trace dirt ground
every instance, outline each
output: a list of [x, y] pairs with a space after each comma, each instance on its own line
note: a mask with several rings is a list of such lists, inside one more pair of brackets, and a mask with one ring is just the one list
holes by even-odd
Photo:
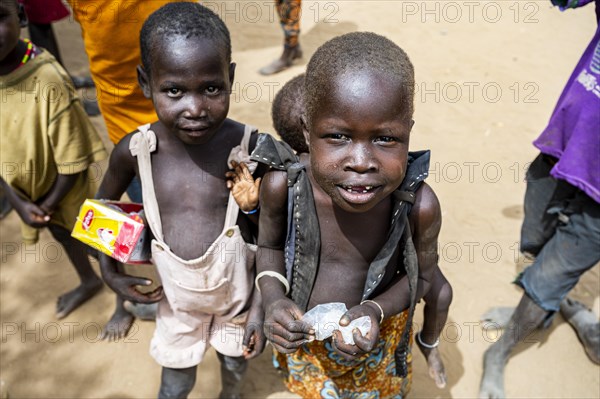
[[[309, 58], [321, 43], [339, 34], [358, 30], [382, 33], [405, 49], [415, 65], [417, 86], [415, 123], [411, 149], [432, 149], [432, 168], [428, 182], [440, 198], [444, 219], [440, 240], [440, 265], [454, 289], [454, 299], [440, 345], [448, 374], [448, 386], [440, 391], [429, 378], [423, 356], [415, 351], [412, 398], [476, 398], [482, 370], [482, 354], [498, 334], [483, 332], [479, 317], [491, 306], [515, 306], [522, 292], [511, 283], [526, 264], [517, 252], [524, 190], [524, 170], [537, 153], [531, 143], [545, 126], [565, 82], [596, 29], [593, 4], [581, 9], [562, 13], [547, 1], [456, 2], [430, 1], [305, 1], [303, 7], [301, 40], [305, 59], [289, 70], [269, 78], [258, 75], [258, 69], [280, 54], [282, 35], [270, 1], [226, 2], [207, 3], [224, 18], [232, 33], [234, 60], [238, 64], [230, 117], [271, 132], [270, 111], [273, 94], [287, 80], [303, 71]], [[155, 398], [161, 370], [148, 353], [154, 322], [136, 322], [127, 338], [115, 343], [99, 341], [98, 332], [112, 313], [115, 296], [108, 288], [66, 318], [57, 322], [54, 316], [55, 297], [77, 284], [76, 277], [63, 252], [46, 232], [37, 246], [25, 247], [20, 243], [18, 217], [14, 212], [1, 222], [0, 315], [1, 327], [0, 378], [12, 398]], [[600, 398], [600, 370], [586, 356], [572, 328], [558, 315], [549, 329], [530, 338], [529, 343], [520, 346], [506, 367], [506, 396], [526, 398]], [[251, 366], [244, 388], [246, 398], [291, 398], [270, 363], [270, 346]], [[55, 26], [67, 68], [74, 75], [86, 74], [88, 65], [77, 23], [66, 19]], [[219, 392], [219, 367], [213, 351], [199, 367], [198, 381], [191, 398], [214, 398]], [[598, 312], [600, 277], [597, 266], [584, 276], [572, 295]], [[109, 145], [102, 117], [94, 117], [94, 123]], [[417, 309], [417, 324], [421, 323], [423, 310]]]

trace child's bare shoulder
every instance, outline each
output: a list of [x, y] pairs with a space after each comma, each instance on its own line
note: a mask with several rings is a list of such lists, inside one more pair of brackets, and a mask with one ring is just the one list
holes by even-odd
[[112, 151], [111, 156], [111, 165], [113, 164], [121, 167], [127, 165], [132, 165], [137, 162], [135, 157], [131, 153], [129, 148], [131, 139], [135, 134], [139, 132], [138, 130], [130, 133], [123, 137], [115, 146]]
[[433, 237], [437, 237], [441, 228], [442, 216], [440, 203], [433, 189], [427, 183], [423, 183], [416, 192], [415, 201], [409, 216], [411, 226], [415, 236], [419, 236], [422, 239], [428, 239]]

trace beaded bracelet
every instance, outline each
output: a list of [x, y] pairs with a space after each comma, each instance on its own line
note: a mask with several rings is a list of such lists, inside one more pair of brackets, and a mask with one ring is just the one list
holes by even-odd
[[250, 211], [245, 211], [240, 208], [241, 212], [247, 215], [249, 215], [256, 214], [260, 208], [260, 203], [256, 208]]

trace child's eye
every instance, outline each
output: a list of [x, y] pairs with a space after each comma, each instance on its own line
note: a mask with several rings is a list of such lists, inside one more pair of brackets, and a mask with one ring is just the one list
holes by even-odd
[[220, 92], [220, 88], [216, 86], [210, 86], [206, 88], [206, 93], [210, 95], [214, 95], [219, 93]]
[[398, 141], [399, 140], [395, 137], [389, 136], [380, 136], [375, 139], [375, 142], [384, 143], [382, 144], [394, 143]]
[[179, 89], [175, 88], [171, 88], [167, 90], [167, 92], [168, 96], [174, 98], [180, 97], [182, 95], [182, 91]]
[[325, 136], [326, 139], [337, 141], [344, 141], [348, 140], [348, 137], [346, 135], [339, 133], [332, 133]]

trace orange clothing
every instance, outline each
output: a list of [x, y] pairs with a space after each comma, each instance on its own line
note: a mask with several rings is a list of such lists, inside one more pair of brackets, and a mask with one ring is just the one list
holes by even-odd
[[143, 24], [149, 15], [164, 5], [176, 0], [68, 0], [75, 18], [81, 25], [84, 44], [89, 60], [91, 73], [97, 89], [99, 106], [104, 118], [111, 141], [116, 144], [120, 139], [140, 126], [158, 119], [151, 100], [145, 98], [138, 85], [136, 67], [141, 64], [139, 34]]

